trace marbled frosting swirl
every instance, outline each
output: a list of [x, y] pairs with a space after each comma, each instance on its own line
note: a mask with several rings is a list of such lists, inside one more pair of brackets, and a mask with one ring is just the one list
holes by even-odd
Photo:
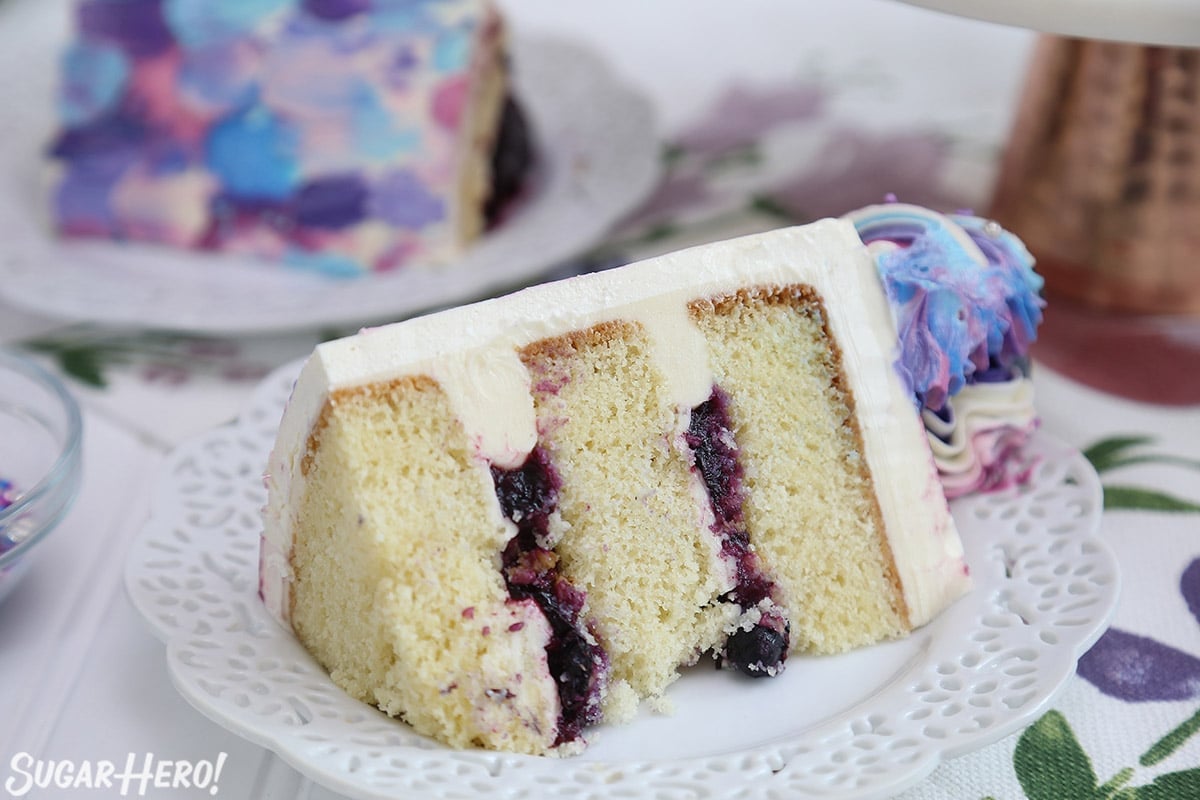
[[847, 215], [873, 254], [891, 305], [899, 339], [898, 368], [921, 407], [934, 454], [948, 497], [1006, 486], [1025, 477], [1031, 467], [1020, 458], [1021, 445], [1036, 426], [1032, 388], [1028, 380], [1028, 352], [1042, 318], [1041, 277], [1033, 271], [1033, 257], [1018, 238], [991, 221], [966, 214], [944, 215], [918, 206], [890, 203], [865, 208]]

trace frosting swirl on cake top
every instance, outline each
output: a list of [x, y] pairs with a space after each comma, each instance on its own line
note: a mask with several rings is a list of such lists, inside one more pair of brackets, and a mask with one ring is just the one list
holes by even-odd
[[899, 340], [896, 365], [921, 409], [931, 450], [947, 498], [998, 489], [1024, 482], [1034, 465], [1023, 455], [1023, 446], [1038, 425], [1029, 378], [1029, 349], [1042, 318], [1041, 278], [1033, 270], [1034, 259], [1019, 239], [994, 222], [967, 214], [943, 215], [918, 206], [890, 203], [865, 208], [847, 215], [873, 255], [891, 307]]
[[1042, 318], [1041, 279], [1033, 270], [1034, 259], [1020, 240], [994, 222], [966, 214], [945, 215], [913, 205], [893, 203], [867, 207], [848, 215], [874, 256], [892, 308], [900, 343], [899, 369], [923, 408], [941, 410], [948, 399], [970, 383], [1003, 381], [1019, 377]]

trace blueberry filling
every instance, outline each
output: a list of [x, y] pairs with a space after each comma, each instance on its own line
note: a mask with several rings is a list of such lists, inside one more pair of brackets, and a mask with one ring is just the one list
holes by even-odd
[[557, 683], [561, 709], [555, 745], [576, 740], [584, 728], [599, 721], [601, 685], [608, 666], [607, 656], [581, 618], [585, 595], [558, 572], [558, 556], [549, 546], [549, 518], [555, 509], [560, 481], [544, 450], [536, 447], [520, 467], [510, 470], [491, 467], [494, 486], [504, 515], [517, 526], [517, 533], [507, 544], [502, 554], [503, 571], [509, 593], [514, 600], [531, 599], [537, 604], [550, 624], [552, 634], [546, 649], [549, 670]]
[[534, 163], [534, 153], [530, 129], [524, 113], [510, 95], [505, 101], [491, 158], [491, 192], [484, 205], [484, 217], [489, 228], [494, 227], [502, 221], [505, 213], [519, 194]]
[[745, 622], [727, 638], [722, 658], [742, 673], [754, 677], [771, 676], [782, 670], [789, 646], [789, 626], [779, 607], [774, 604], [775, 584], [764, 572], [759, 558], [751, 546], [743, 517], [744, 475], [732, 429], [728, 395], [715, 385], [709, 398], [691, 410], [691, 420], [683, 439], [693, 454], [694, 464], [706, 487], [715, 519], [711, 529], [719, 538], [722, 556], [734, 565], [735, 586], [719, 599], [737, 604], [742, 610]]

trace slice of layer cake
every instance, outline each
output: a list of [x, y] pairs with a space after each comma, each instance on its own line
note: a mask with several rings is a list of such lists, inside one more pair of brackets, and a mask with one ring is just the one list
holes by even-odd
[[531, 154], [524, 121], [508, 93], [503, 22], [488, 0], [428, 0], [419, 3], [341, 0], [77, 0], [71, 43], [64, 54], [59, 109], [61, 128], [52, 143], [51, 218], [63, 236], [95, 236], [244, 254], [337, 275], [454, 259], [517, 190]]
[[828, 221], [713, 244], [380, 328], [320, 346], [301, 372], [270, 460], [260, 587], [265, 603], [348, 692], [454, 747], [478, 746], [530, 753], [573, 752], [589, 724], [626, 720], [641, 700], [658, 701], [683, 666], [707, 654], [749, 676], [774, 676], [793, 653], [834, 653], [900, 636], [929, 621], [970, 587], [966, 567], [915, 403], [895, 368], [897, 335], [871, 258], [847, 221]]

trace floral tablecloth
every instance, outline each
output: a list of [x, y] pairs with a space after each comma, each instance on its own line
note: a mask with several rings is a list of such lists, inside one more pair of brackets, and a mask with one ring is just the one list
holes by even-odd
[[[1031, 35], [872, 0], [785, 5], [757, 0], [732, 9], [713, 3], [666, 2], [639, 26], [629, 1], [586, 12], [530, 0], [511, 9], [517, 25], [592, 41], [663, 113], [662, 179], [652, 196], [604, 241], [544, 276], [555, 277], [607, 267], [688, 244], [838, 213], [894, 193], [909, 201], [949, 209], [986, 204]], [[307, 354], [317, 342], [352, 330], [303, 329], [253, 336], [204, 335], [62, 322], [0, 305], [0, 341], [52, 365], [84, 405], [90, 448], [80, 500], [58, 534], [60, 551], [40, 560], [0, 613], [0, 788], [13, 755], [24, 751], [45, 759], [97, 759], [135, 751], [170, 750], [180, 759], [230, 753], [220, 796], [332, 797], [271, 756], [202, 719], [170, 692], [158, 643], [140, 628], [119, 589], [121, 555], [143, 519], [156, 467], [176, 444], [232, 418], [260, 379], [277, 366]], [[1183, 800], [1200, 794], [1200, 397], [1168, 392], [1156, 402], [1133, 401], [1077, 382], [1066, 374], [1096, 375], [1099, 352], [1056, 354], [1054, 370], [1038, 362], [1035, 348], [1035, 380], [1044, 431], [1082, 450], [1100, 475], [1106, 493], [1101, 535], [1118, 555], [1124, 588], [1112, 626], [1079, 662], [1078, 673], [1026, 730], [940, 766], [927, 780], [899, 795], [906, 800]], [[1154, 321], [1172, 337], [1174, 363], [1200, 364], [1200, 346], [1193, 321]], [[59, 591], [60, 579], [108, 583]], [[90, 565], [64, 564], [80, 553], [89, 553]], [[178, 788], [153, 796], [202, 796]], [[684, 30], [675, 21], [685, 12], [694, 22]]]

